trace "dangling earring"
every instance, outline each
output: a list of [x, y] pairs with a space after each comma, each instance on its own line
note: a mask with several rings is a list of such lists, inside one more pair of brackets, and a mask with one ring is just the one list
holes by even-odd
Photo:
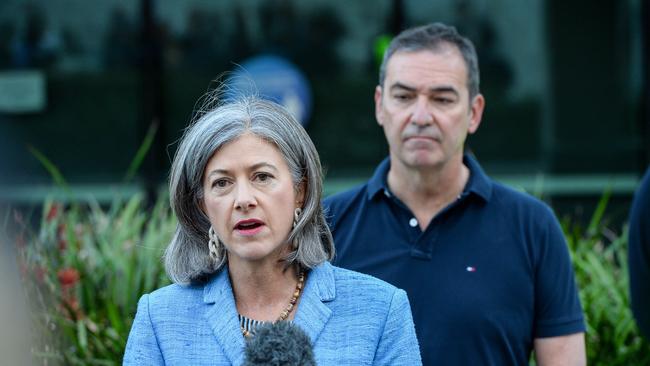
[[298, 222], [299, 219], [302, 212], [302, 209], [300, 208], [296, 208], [294, 211], [294, 216], [292, 228], [294, 228], [297, 226]]
[[[302, 209], [300, 208], [296, 208], [294, 211], [294, 218], [292, 228], [295, 228], [297, 225], [300, 218], [300, 216], [302, 213]], [[298, 249], [299, 244], [297, 239], [294, 239], [292, 245], [294, 249]]]
[[212, 226], [210, 226], [209, 231], [209, 239], [208, 244], [209, 254], [212, 259], [217, 260], [218, 258], [218, 246], [219, 240]]

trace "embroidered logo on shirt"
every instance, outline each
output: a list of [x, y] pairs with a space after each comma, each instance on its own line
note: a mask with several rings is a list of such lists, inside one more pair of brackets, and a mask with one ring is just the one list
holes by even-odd
[[467, 266], [466, 269], [467, 272], [476, 272], [476, 268], [472, 266]]

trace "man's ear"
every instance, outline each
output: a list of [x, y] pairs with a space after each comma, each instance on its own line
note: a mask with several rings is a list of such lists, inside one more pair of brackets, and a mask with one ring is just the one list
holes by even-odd
[[468, 129], [468, 133], [472, 134], [476, 132], [480, 124], [482, 119], [482, 115], [485, 107], [485, 99], [481, 94], [477, 94], [473, 99], [471, 103], [470, 114], [470, 119]]
[[383, 91], [381, 86], [377, 85], [375, 89], [374, 97], [375, 105], [375, 111], [376, 119], [377, 123], [381, 126], [383, 125], [383, 118], [382, 99], [382, 95]]

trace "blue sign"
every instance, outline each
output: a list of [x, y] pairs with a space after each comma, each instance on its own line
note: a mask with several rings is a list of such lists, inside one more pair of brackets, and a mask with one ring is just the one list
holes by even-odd
[[312, 96], [309, 82], [301, 71], [289, 61], [281, 57], [273, 55], [260, 55], [245, 60], [230, 76], [226, 82], [227, 86], [227, 95], [256, 93], [261, 97], [275, 102], [282, 105], [305, 127], [309, 119], [312, 106]]

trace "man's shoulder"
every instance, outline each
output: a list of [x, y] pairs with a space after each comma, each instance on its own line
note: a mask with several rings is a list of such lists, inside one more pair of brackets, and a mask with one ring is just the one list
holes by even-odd
[[356, 186], [349, 189], [332, 194], [325, 198], [323, 202], [326, 207], [339, 207], [343, 205], [349, 204], [349, 202], [355, 199], [366, 196], [367, 191], [367, 187], [368, 183], [366, 182]]
[[531, 215], [536, 216], [540, 215], [545, 216], [553, 213], [549, 205], [540, 199], [526, 192], [493, 180], [493, 196], [492, 198], [499, 209], [507, 211], [517, 215]]
[[331, 226], [339, 219], [338, 218], [346, 213], [350, 208], [361, 207], [360, 200], [365, 200], [367, 196], [368, 182], [344, 191], [333, 194], [323, 200], [323, 205], [326, 217]]

